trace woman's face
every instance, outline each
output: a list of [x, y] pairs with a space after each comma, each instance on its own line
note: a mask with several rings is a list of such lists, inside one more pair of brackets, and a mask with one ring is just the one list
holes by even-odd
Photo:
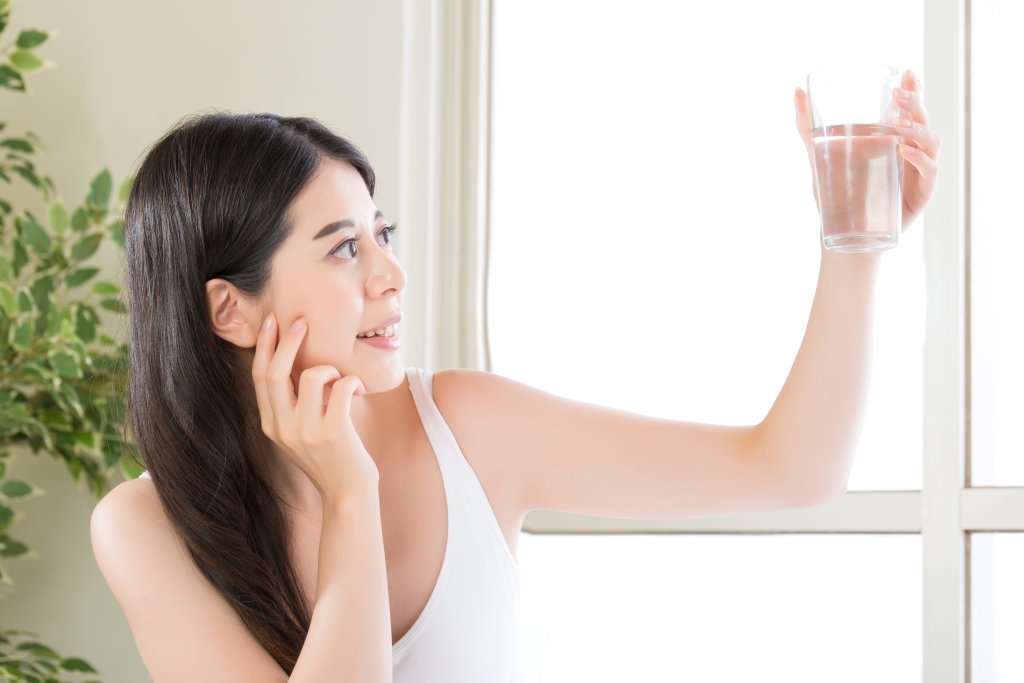
[[309, 326], [292, 371], [296, 380], [303, 369], [319, 365], [332, 365], [344, 376], [357, 375], [369, 393], [388, 390], [400, 384], [405, 373], [399, 354], [398, 322], [401, 316], [401, 300], [407, 280], [391, 249], [391, 227], [375, 205], [360, 174], [348, 163], [325, 160], [319, 172], [295, 199], [290, 209], [291, 232], [274, 256], [268, 287], [261, 296], [263, 312], [275, 314], [282, 334], [301, 316]]

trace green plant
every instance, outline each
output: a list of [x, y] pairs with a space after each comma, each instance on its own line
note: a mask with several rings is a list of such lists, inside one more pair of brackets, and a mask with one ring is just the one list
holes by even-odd
[[[13, 506], [42, 492], [29, 482], [9, 477], [9, 465], [18, 454], [46, 452], [63, 462], [71, 476], [98, 496], [107, 490], [109, 473], [118, 470], [131, 477], [139, 472], [130, 456], [123, 423], [128, 348], [107, 330], [109, 321], [122, 317], [125, 311], [118, 284], [99, 278], [101, 270], [90, 261], [105, 242], [123, 245], [122, 209], [128, 183], [114, 196], [112, 176], [106, 169], [95, 176], [84, 200], [78, 206], [66, 207], [49, 177], [39, 171], [34, 163], [42, 143], [33, 133], [12, 134], [0, 120], [0, 582], [11, 583], [2, 563], [31, 554], [29, 546], [7, 533], [18, 516]], [[81, 659], [64, 659], [25, 632], [0, 630], [0, 676], [7, 680], [52, 682], [95, 680], [93, 669]], [[0, 44], [0, 90], [25, 93], [25, 74], [44, 65], [34, 51], [50, 37], [44, 30], [22, 29], [12, 43]], [[12, 197], [17, 185], [25, 188], [40, 212], [16, 207]], [[10, 21], [9, 0], [0, 0], [0, 38]]]

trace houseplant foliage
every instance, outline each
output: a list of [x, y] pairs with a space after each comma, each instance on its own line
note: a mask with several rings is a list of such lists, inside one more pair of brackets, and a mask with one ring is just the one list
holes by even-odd
[[[10, 534], [19, 503], [42, 493], [34, 484], [10, 476], [10, 464], [17, 455], [48, 453], [63, 463], [71, 476], [98, 497], [106, 490], [108, 474], [119, 470], [132, 477], [138, 470], [130, 456], [123, 423], [127, 362], [127, 347], [107, 330], [110, 324], [123, 321], [124, 307], [117, 284], [100, 278], [100, 270], [89, 262], [106, 241], [122, 244], [123, 224], [120, 218], [127, 182], [115, 196], [111, 174], [106, 169], [95, 176], [83, 201], [76, 206], [65, 206], [51, 180], [35, 164], [42, 142], [31, 132], [14, 133], [0, 120], [0, 583], [11, 583], [3, 563], [32, 554], [28, 544]], [[0, 680], [54, 682], [96, 680], [95, 671], [80, 658], [64, 658], [26, 632], [0, 629]], [[49, 39], [47, 31], [24, 29], [12, 39], [4, 35], [10, 19], [10, 0], [0, 0], [0, 92], [4, 96], [26, 92], [25, 75], [45, 65], [35, 50]], [[30, 198], [33, 209], [16, 207], [12, 197], [16, 189]]]

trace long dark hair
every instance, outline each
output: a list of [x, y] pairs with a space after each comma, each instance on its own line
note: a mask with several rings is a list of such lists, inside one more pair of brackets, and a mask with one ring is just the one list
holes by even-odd
[[290, 559], [288, 527], [282, 505], [264, 470], [271, 443], [262, 432], [251, 377], [251, 355], [216, 336], [207, 311], [206, 281], [221, 277], [251, 296], [260, 293], [268, 280], [272, 256], [289, 233], [289, 206], [327, 158], [349, 162], [361, 175], [372, 196], [375, 174], [362, 152], [315, 120], [268, 115], [237, 115], [217, 113], [189, 119], [158, 141], [140, 165], [127, 205], [125, 226], [130, 342], [128, 416], [136, 443], [165, 509], [198, 568], [232, 606], [258, 641], [289, 674], [305, 641], [311, 614]]

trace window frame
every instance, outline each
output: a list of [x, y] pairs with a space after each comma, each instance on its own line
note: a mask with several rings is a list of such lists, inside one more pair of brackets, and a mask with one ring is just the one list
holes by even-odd
[[[594, 518], [555, 512], [530, 513], [522, 531], [534, 534], [684, 533], [689, 534], [906, 533], [922, 535], [923, 595], [923, 670], [925, 683], [966, 683], [970, 681], [970, 537], [973, 532], [1024, 532], [1024, 487], [970, 487], [970, 454], [970, 0], [923, 0], [928, 108], [933, 126], [943, 136], [942, 167], [937, 192], [928, 210], [924, 247], [926, 266], [926, 328], [924, 354], [924, 471], [921, 491], [851, 492], [834, 503], [811, 509], [695, 520], [645, 521]], [[399, 219], [418, 226], [404, 238], [398, 249], [422, 290], [414, 293], [405, 327], [424, 343], [406, 359], [416, 366], [489, 369], [486, 302], [489, 202], [492, 0], [405, 0], [403, 18], [404, 46], [399, 205]]]

